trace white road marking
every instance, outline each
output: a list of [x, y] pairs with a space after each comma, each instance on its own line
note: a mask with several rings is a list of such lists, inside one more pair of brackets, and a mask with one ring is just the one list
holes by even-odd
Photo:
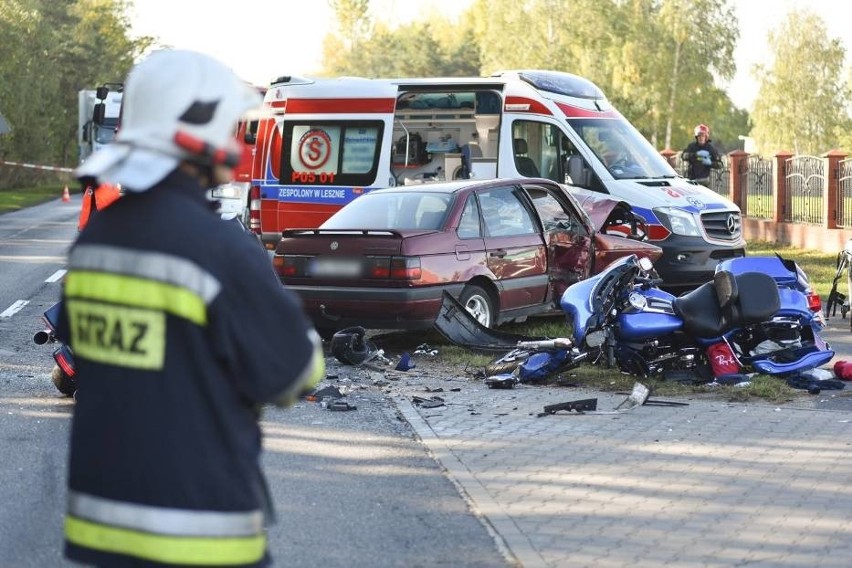
[[59, 269], [61, 270], [58, 270], [52, 275], [49, 278], [45, 280], [46, 283], [50, 283], [55, 282], [62, 279], [66, 273], [68, 271], [64, 269]]
[[30, 302], [26, 300], [19, 300], [14, 303], [8, 308], [0, 314], [0, 318], [6, 318], [10, 317], [19, 311]]

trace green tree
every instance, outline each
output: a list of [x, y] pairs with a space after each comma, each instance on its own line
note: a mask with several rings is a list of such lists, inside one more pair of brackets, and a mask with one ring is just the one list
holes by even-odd
[[361, 40], [359, 51], [348, 51], [342, 39], [327, 37], [325, 67], [327, 75], [488, 75], [503, 69], [549, 69], [573, 73], [590, 79], [602, 89], [622, 113], [656, 146], [682, 148], [692, 137], [693, 126], [699, 122], [713, 123], [715, 134], [734, 139], [746, 130], [739, 112], [739, 123], [726, 113], [737, 112], [725, 93], [714, 83], [734, 76], [733, 49], [738, 37], [737, 20], [727, 0], [521, 0], [475, 0], [456, 23], [432, 20], [391, 30], [378, 23], [369, 37]]
[[407, 24], [391, 29], [383, 22], [374, 24], [369, 37], [359, 39], [356, 49], [346, 49], [346, 43], [333, 36], [327, 36], [324, 45], [323, 75], [332, 76], [351, 75], [367, 77], [419, 77], [479, 75], [479, 53], [472, 39], [473, 30], [462, 26], [454, 26], [440, 15], [434, 15], [425, 21]]
[[[8, 159], [51, 165], [76, 166], [77, 91], [94, 87], [104, 82], [121, 82], [138, 56], [153, 43], [152, 37], [130, 39], [127, 12], [132, 3], [122, 0], [81, 0], [57, 2], [53, 0], [0, 0], [0, 99], [0, 107], [13, 127], [13, 132], [0, 140], [0, 155]], [[6, 185], [18, 185], [33, 177], [33, 172], [10, 169], [11, 173], [2, 177]]]
[[843, 74], [845, 49], [838, 38], [829, 38], [824, 21], [810, 10], [797, 10], [790, 13], [785, 21], [768, 35], [773, 61], [766, 66], [758, 66], [755, 74], [758, 80], [759, 90], [751, 117], [753, 126], [751, 133], [761, 153], [770, 154], [789, 149], [797, 154], [817, 155], [835, 147], [841, 130], [847, 130], [849, 126], [848, 106], [850, 101], [850, 94]]

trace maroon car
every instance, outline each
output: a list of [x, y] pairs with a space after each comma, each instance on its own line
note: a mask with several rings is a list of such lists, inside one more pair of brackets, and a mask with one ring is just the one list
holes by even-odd
[[[643, 222], [622, 202], [582, 195], [583, 207], [567, 187], [545, 179], [468, 180], [373, 190], [346, 205], [316, 229], [287, 229], [276, 248], [272, 262], [282, 282], [301, 297], [306, 311], [323, 336], [353, 324], [374, 329], [423, 329], [431, 327], [441, 306], [442, 291], [448, 290], [484, 325], [490, 327], [525, 316], [556, 311], [561, 294], [569, 285], [598, 271], [615, 258], [632, 253], [655, 260], [661, 255], [661, 248], [641, 241]], [[624, 231], [627, 237], [607, 233]]]

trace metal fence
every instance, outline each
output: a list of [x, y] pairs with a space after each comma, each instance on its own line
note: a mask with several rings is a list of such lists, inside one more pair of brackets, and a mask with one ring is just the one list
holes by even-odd
[[837, 176], [838, 190], [837, 215], [837, 224], [839, 228], [852, 228], [852, 159], [839, 160]]
[[[725, 154], [721, 168], [713, 169], [707, 184], [712, 191], [736, 201], [744, 217], [841, 228], [852, 229], [852, 158], [844, 159], [843, 155], [775, 157], [765, 158], [758, 155], [749, 155], [735, 160]], [[670, 155], [670, 161], [677, 172], [686, 177], [688, 165], [679, 155]], [[836, 201], [836, 206], [830, 212], [825, 200], [832, 206]], [[733, 164], [737, 164], [738, 171], [732, 175]], [[783, 184], [783, 191], [778, 191], [777, 183]]]
[[[722, 163], [721, 167], [711, 169], [709, 179], [707, 186], [715, 192], [725, 197], [729, 197], [730, 171], [730, 163], [727, 155], [723, 155], [721, 158]], [[673, 158], [673, 166], [678, 173], [684, 177], [688, 177], [688, 162], [682, 159], [681, 155], [679, 154]]]
[[775, 203], [772, 183], [773, 163], [771, 159], [765, 159], [758, 155], [751, 155], [745, 162], [746, 171], [742, 173], [741, 179], [744, 186], [741, 188], [742, 202], [741, 208], [743, 216], [765, 219], [773, 219], [775, 212]]
[[811, 156], [797, 156], [786, 160], [786, 206], [783, 219], [787, 222], [811, 224], [822, 224], [825, 220], [823, 214], [823, 204], [824, 186], [826, 181], [824, 159]]

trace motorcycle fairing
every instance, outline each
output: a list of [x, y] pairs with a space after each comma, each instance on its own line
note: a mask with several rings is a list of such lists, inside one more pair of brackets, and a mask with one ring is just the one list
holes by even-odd
[[532, 337], [504, 332], [488, 328], [479, 323], [449, 292], [444, 291], [442, 297], [442, 304], [434, 324], [435, 329], [451, 343], [463, 347], [487, 351], [504, 351], [514, 349], [519, 341], [529, 341], [545, 339], [540, 337]]
[[816, 368], [827, 363], [834, 357], [835, 353], [833, 350], [822, 350], [817, 346], [810, 346], [789, 352], [785, 358], [794, 359], [791, 361], [777, 361], [771, 358], [771, 355], [749, 360], [745, 360], [758, 371], [765, 374], [776, 375], [781, 375], [804, 371]]
[[638, 259], [636, 255], [628, 255], [615, 261], [600, 273], [586, 280], [578, 282], [565, 291], [560, 301], [560, 307], [571, 318], [574, 345], [583, 346], [586, 334], [602, 327], [618, 299], [615, 291], [620, 289], [626, 278], [631, 280], [639, 271]]

